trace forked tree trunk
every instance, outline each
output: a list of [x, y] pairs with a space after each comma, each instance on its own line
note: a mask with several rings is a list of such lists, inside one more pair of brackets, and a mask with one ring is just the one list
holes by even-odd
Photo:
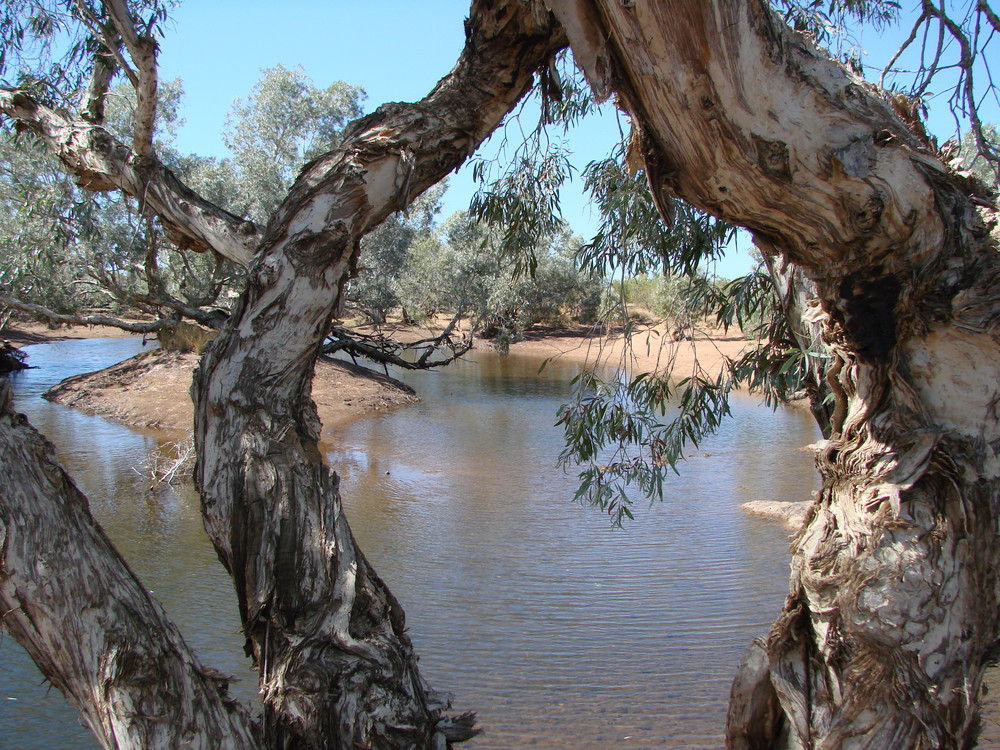
[[804, 528], [794, 541], [790, 596], [766, 643], [751, 650], [734, 685], [728, 741], [732, 748], [963, 748], [975, 742], [983, 668], [997, 641], [1000, 552], [996, 542], [1000, 469], [1000, 357], [998, 319], [1000, 289], [995, 206], [941, 163], [904, 100], [891, 98], [850, 74], [804, 38], [791, 32], [759, 0], [549, 0], [596, 91], [616, 94], [638, 130], [653, 193], [676, 195], [750, 230], [764, 249], [798, 265], [817, 286], [824, 340], [834, 356], [827, 378], [836, 400], [832, 432], [816, 459], [824, 486]]
[[318, 449], [319, 423], [309, 394], [314, 362], [347, 279], [352, 274], [363, 235], [463, 162], [530, 88], [534, 74], [563, 44], [549, 13], [529, 2], [474, 2], [465, 49], [455, 69], [421, 103], [388, 105], [350, 126], [339, 149], [307, 165], [268, 228], [249, 272], [248, 289], [231, 321], [205, 356], [194, 381], [198, 477], [208, 533], [235, 581], [249, 652], [259, 666], [269, 747], [424, 748], [469, 736], [468, 727], [452, 725], [442, 714], [443, 703], [430, 695], [420, 676], [399, 606], [357, 547], [343, 513], [337, 476], [324, 464]]
[[87, 513], [86, 502], [52, 458], [46, 444], [9, 410], [6, 392], [0, 398], [0, 436], [5, 484], [0, 487], [0, 592], [7, 628], [26, 647], [48, 678], [70, 697], [106, 748], [229, 747], [308, 748], [440, 748], [471, 735], [472, 718], [446, 716], [447, 701], [431, 693], [420, 676], [399, 605], [357, 548], [343, 513], [336, 474], [324, 465], [317, 444], [319, 425], [309, 394], [313, 365], [344, 285], [353, 272], [363, 234], [463, 163], [531, 87], [534, 75], [566, 42], [550, 14], [537, 1], [475, 0], [466, 29], [466, 46], [454, 70], [421, 103], [386, 105], [350, 127], [340, 148], [308, 164], [265, 233], [197, 197], [150, 154], [136, 155], [98, 126], [44, 106], [23, 90], [0, 90], [0, 111], [39, 136], [86, 187], [121, 190], [137, 196], [178, 236], [243, 262], [256, 252], [240, 307], [203, 361], [194, 385], [198, 472], [206, 529], [235, 582], [249, 652], [258, 666], [265, 713], [260, 727], [229, 701], [218, 678], [200, 666]]
[[[827, 379], [836, 399], [832, 431], [818, 459], [824, 489], [795, 545], [790, 596], [766, 643], [750, 651], [734, 687], [729, 737], [731, 747], [890, 748], [967, 747], [974, 739], [983, 666], [996, 641], [1000, 560], [995, 543], [1000, 473], [1000, 368], [996, 210], [941, 163], [901, 101], [890, 101], [784, 27], [760, 0], [549, 0], [598, 94], [615, 93], [633, 118], [654, 196], [675, 195], [752, 230], [761, 247], [800, 267], [816, 286], [825, 342], [835, 357]], [[258, 244], [255, 230], [194, 203], [170, 180], [158, 182], [164, 205], [148, 204], [200, 243], [227, 245], [240, 259], [259, 246], [241, 307], [204, 362], [196, 382], [199, 476], [208, 531], [236, 583], [250, 651], [261, 669], [267, 747], [429, 747], [456, 736], [420, 679], [398, 606], [357, 549], [343, 515], [335, 475], [320, 461], [316, 414], [308, 396], [313, 361], [364, 232], [463, 161], [527, 89], [531, 75], [560, 44], [549, 18], [521, 0], [474, 2], [465, 51], [456, 69], [422, 103], [386, 106], [350, 129], [342, 148], [308, 166]], [[42, 530], [22, 527], [9, 499], [0, 497], [4, 556], [0, 589], [24, 640], [52, 679], [74, 697], [107, 746], [178, 746], [179, 727], [204, 746], [217, 731], [249, 744], [253, 734], [211, 687], [157, 611], [130, 587], [127, 571], [81, 510], [83, 502], [9, 413], [0, 425], [5, 460], [26, 468], [17, 481], [67, 499], [47, 517], [91, 552], [115, 578], [112, 593], [91, 600], [84, 584], [53, 592], [45, 562], [17, 540], [42, 538]], [[40, 133], [68, 166], [98, 189], [136, 189], [134, 159], [96, 130], [65, 120], [21, 92], [0, 92], [0, 109]], [[113, 611], [112, 594], [128, 602], [136, 640], [94, 642], [57, 633], [61, 598], [88, 617]], [[138, 663], [163, 658], [174, 687], [157, 693]], [[176, 206], [213, 217], [207, 228]], [[163, 632], [171, 645], [166, 654], [153, 648]], [[109, 158], [79, 160], [79, 149]], [[87, 693], [87, 682], [108, 688], [100, 694]], [[92, 147], [77, 136], [102, 135]], [[119, 733], [111, 714], [127, 717]], [[99, 627], [114, 636], [116, 619]]]

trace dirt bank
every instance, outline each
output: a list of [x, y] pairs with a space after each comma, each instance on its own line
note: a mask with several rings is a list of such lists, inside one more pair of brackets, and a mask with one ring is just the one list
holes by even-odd
[[60, 326], [54, 329], [39, 323], [18, 323], [7, 326], [0, 335], [0, 339], [8, 341], [17, 346], [54, 341], [73, 339], [96, 338], [119, 338], [136, 336], [136, 334], [112, 326]]
[[[192, 429], [193, 409], [189, 394], [193, 371], [200, 359], [196, 354], [150, 350], [107, 369], [70, 378], [50, 389], [45, 398], [127, 425], [188, 432]], [[409, 386], [377, 372], [345, 362], [321, 362], [317, 365], [313, 394], [325, 431], [357, 416], [417, 402], [419, 398]], [[62, 326], [55, 328], [35, 323], [19, 323], [5, 329], [0, 337], [16, 346], [71, 339], [128, 337], [134, 334], [109, 326]]]
[[[200, 358], [196, 354], [152, 349], [107, 369], [68, 378], [44, 394], [50, 400], [128, 425], [190, 431], [192, 427], [193, 411], [190, 393], [193, 372]], [[419, 400], [412, 389], [399, 381], [350, 363], [320, 361], [317, 366], [312, 395], [325, 431], [358, 415], [390, 409]]]
[[[107, 369], [70, 378], [52, 389], [46, 396], [54, 401], [128, 425], [190, 431], [193, 411], [189, 393], [193, 369], [197, 365], [198, 355], [152, 350]], [[629, 367], [635, 372], [672, 370], [677, 378], [692, 374], [699, 367], [713, 374], [720, 370], [726, 357], [736, 357], [746, 344], [745, 338], [711, 330], [697, 331], [693, 341], [674, 341], [663, 325], [638, 330], [629, 342], [621, 333], [609, 335], [591, 328], [561, 329], [539, 328], [528, 332], [525, 340], [511, 345], [511, 353], [543, 357], [552, 357], [596, 365]], [[398, 381], [362, 367], [342, 362], [319, 362], [312, 390], [325, 432], [353, 417], [418, 401], [412, 390]], [[114, 337], [132, 335], [115, 328], [81, 326], [52, 329], [36, 324], [8, 328], [1, 337], [17, 345], [72, 338]], [[390, 332], [406, 341], [432, 336], [431, 330], [398, 327]], [[478, 342], [479, 347], [489, 347], [489, 342]]]

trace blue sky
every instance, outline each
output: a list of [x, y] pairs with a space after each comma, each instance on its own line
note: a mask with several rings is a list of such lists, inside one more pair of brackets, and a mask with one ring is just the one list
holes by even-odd
[[[367, 91], [366, 112], [387, 101], [411, 101], [421, 98], [451, 69], [464, 43], [463, 19], [468, 15], [469, 0], [437, 0], [433, 3], [396, 0], [361, 2], [290, 0], [280, 3], [251, 0], [187, 0], [175, 10], [165, 38], [161, 40], [160, 71], [162, 79], [182, 78], [186, 94], [177, 146], [183, 152], [222, 156], [226, 153], [220, 136], [233, 99], [246, 96], [264, 69], [279, 64], [289, 67], [301, 66], [317, 86], [324, 87], [337, 79], [361, 86]], [[619, 126], [613, 114], [595, 118], [570, 136], [578, 167], [606, 154], [618, 135]], [[579, 189], [570, 188], [563, 195], [563, 214], [576, 233], [588, 236], [597, 223]], [[869, 29], [860, 37], [873, 63], [884, 62], [906, 33], [896, 30], [881, 35]], [[468, 168], [451, 177], [444, 215], [466, 207], [474, 187]], [[749, 270], [748, 240], [742, 239], [714, 271], [729, 279]], [[932, 109], [931, 130], [944, 141], [955, 128], [945, 106]], [[987, 103], [985, 120], [995, 122], [1000, 120], [995, 99]], [[508, 136], [514, 146], [518, 137], [515, 124]], [[915, 3], [903, 1], [904, 8]]]

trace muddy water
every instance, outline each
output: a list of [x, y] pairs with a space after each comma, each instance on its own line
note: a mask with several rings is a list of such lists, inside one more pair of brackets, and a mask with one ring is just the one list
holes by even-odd
[[[329, 438], [329, 457], [342, 473], [348, 514], [362, 547], [405, 607], [425, 675], [434, 686], [457, 694], [456, 708], [478, 711], [485, 732], [473, 747], [611, 748], [719, 748], [731, 675], [748, 640], [767, 631], [787, 588], [787, 532], [772, 522], [744, 516], [737, 505], [750, 499], [803, 499], [816, 486], [808, 454], [796, 450], [817, 437], [808, 415], [788, 410], [775, 413], [748, 398], [737, 398], [733, 418], [668, 482], [668, 503], [638, 507], [637, 521], [615, 531], [599, 512], [573, 504], [574, 479], [553, 468], [561, 437], [552, 417], [577, 369], [556, 363], [538, 374], [539, 360], [480, 355], [442, 371], [405, 376], [425, 399], [418, 406], [359, 420]], [[242, 660], [234, 595], [201, 530], [196, 500], [189, 491], [151, 490], [132, 468], [161, 436], [136, 432], [38, 400], [37, 393], [68, 374], [104, 366], [138, 350], [135, 340], [65, 342], [28, 349], [39, 369], [17, 376], [18, 407], [50, 437], [90, 498], [95, 514], [209, 665], [242, 676], [240, 696], [252, 700], [254, 677]], [[6, 638], [0, 648], [0, 748], [95, 748], [62, 698], [45, 687], [24, 654]]]

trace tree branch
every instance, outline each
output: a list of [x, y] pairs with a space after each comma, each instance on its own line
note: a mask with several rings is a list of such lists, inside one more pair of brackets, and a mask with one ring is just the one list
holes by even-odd
[[[456, 317], [446, 329], [438, 336], [413, 342], [402, 343], [381, 335], [369, 335], [338, 326], [331, 326], [330, 339], [320, 348], [323, 355], [331, 355], [341, 351], [345, 352], [353, 358], [359, 356], [381, 365], [391, 365], [408, 370], [422, 370], [446, 366], [468, 352], [473, 347], [473, 339], [471, 335], [456, 342], [452, 337]], [[437, 359], [430, 358], [444, 347], [450, 353]], [[404, 355], [409, 352], [421, 352], [415, 360], [407, 359]]]
[[190, 747], [257, 748], [256, 727], [244, 708], [228, 696], [226, 679], [202, 666], [156, 602], [131, 571], [89, 513], [88, 502], [56, 460], [53, 448], [13, 408], [10, 383], [0, 381], [0, 448], [5, 468], [0, 474], [0, 603], [4, 627], [28, 652], [48, 680], [67, 696], [104, 748]]
[[122, 39], [136, 67], [137, 79], [133, 81], [136, 93], [136, 110], [134, 116], [133, 150], [144, 157], [150, 155], [153, 150], [153, 138], [157, 100], [157, 44], [154, 38], [136, 33], [135, 23], [124, 0], [104, 0], [104, 5], [110, 19]]
[[30, 303], [26, 303], [4, 295], [0, 295], [0, 303], [16, 310], [38, 316], [57, 324], [84, 325], [100, 325], [118, 328], [129, 332], [146, 334], [159, 330], [164, 324], [164, 320], [159, 320], [147, 322], [131, 322], [108, 316], [100, 315], [92, 315], [84, 316], [63, 314], [57, 313], [45, 307]]
[[[1000, 437], [996, 310], [1000, 296], [995, 207], [972, 199], [966, 180], [950, 171], [924, 137], [913, 104], [874, 88], [782, 23], [764, 0], [548, 0], [566, 26], [576, 57], [631, 116], [651, 186], [753, 231], [757, 240], [781, 256], [782, 269], [810, 282], [788, 309], [803, 314], [803, 344], [819, 332], [830, 363], [821, 374], [832, 395], [829, 435], [816, 449], [823, 487], [793, 546], [791, 592], [762, 652], [755, 647], [734, 690], [731, 747], [957, 747], [974, 744], [979, 724], [977, 697], [997, 640], [997, 481], [1000, 471], [992, 446]], [[959, 49], [964, 65], [976, 50], [969, 44]]]
[[113, 56], [106, 52], [98, 52], [94, 58], [94, 65], [88, 87], [84, 95], [81, 117], [85, 120], [95, 125], [102, 126], [104, 122], [106, 96], [112, 79], [116, 70]]
[[63, 114], [38, 102], [27, 93], [16, 89], [0, 89], [0, 112], [14, 120], [18, 129], [29, 131], [42, 140], [83, 188], [97, 191], [120, 190], [136, 198], [144, 208], [152, 210], [160, 219], [168, 236], [180, 249], [202, 252], [211, 250], [245, 268], [253, 255], [262, 230], [251, 222], [228, 212], [206, 200], [185, 185], [166, 167], [151, 155], [140, 157], [115, 139], [104, 129], [82, 120], [72, 120]]
[[187, 318], [212, 329], [219, 329], [228, 319], [228, 315], [218, 310], [206, 311], [200, 308], [187, 305], [169, 295], [161, 293], [160, 295], [149, 294], [145, 295], [139, 294], [130, 295], [129, 300], [139, 304], [146, 305], [156, 308], [164, 308], [172, 310]]
[[91, 10], [87, 3], [82, 0], [73, 0], [73, 4], [78, 11], [80, 20], [98, 42], [104, 46], [134, 87], [138, 86], [138, 77], [135, 71], [129, 66], [127, 61], [121, 52], [119, 43], [120, 37], [113, 28], [106, 28], [102, 22]]
[[1000, 18], [992, 8], [988, 4], [987, 0], [979, 0], [977, 7], [980, 12], [985, 16], [995, 32], [1000, 33]]
[[422, 747], [470, 736], [442, 724], [442, 705], [428, 698], [407, 636], [402, 611], [356, 545], [343, 514], [338, 477], [323, 464], [315, 408], [309, 396], [314, 363], [366, 232], [460, 165], [531, 87], [534, 74], [565, 42], [541, 5], [520, 0], [475, 0], [466, 27], [466, 45], [456, 66], [423, 101], [413, 104], [389, 104], [348, 127], [340, 147], [307, 165], [274, 217], [250, 272], [247, 290], [231, 320], [207, 352], [196, 377], [195, 436], [199, 451], [196, 481], [202, 494], [206, 528], [235, 582], [249, 648], [259, 665], [268, 727], [275, 745], [303, 747], [337, 746]]

